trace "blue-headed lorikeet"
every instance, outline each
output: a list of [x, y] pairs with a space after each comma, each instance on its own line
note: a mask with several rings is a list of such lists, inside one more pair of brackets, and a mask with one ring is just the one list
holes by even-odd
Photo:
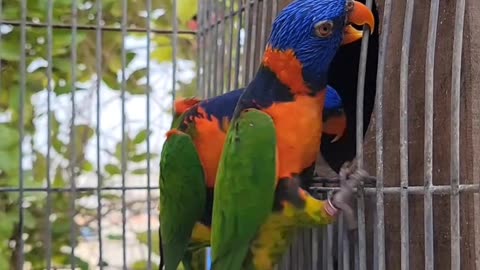
[[[343, 136], [336, 139], [334, 144], [329, 143], [336, 136], [322, 136], [321, 154], [327, 163], [334, 171], [338, 173], [342, 164], [347, 161], [351, 161], [355, 156], [356, 152], [356, 112], [357, 82], [360, 60], [361, 42], [347, 42], [348, 44], [339, 48], [330, 66], [328, 80], [328, 84], [339, 90], [339, 94], [343, 101], [344, 114], [347, 120], [347, 125]], [[373, 111], [376, 91], [376, 81], [379, 43], [379, 28], [374, 28], [369, 39], [365, 77], [363, 119], [363, 134], [365, 135], [369, 125]], [[189, 29], [194, 31], [198, 30], [198, 24], [196, 13], [186, 24]], [[374, 16], [375, 25], [379, 23], [379, 19], [375, 1], [373, 1], [371, 10]], [[359, 0], [359, 2], [366, 3], [366, 0]]]
[[[322, 143], [324, 144], [333, 143], [344, 135], [346, 124], [346, 119], [342, 105], [342, 101], [338, 93], [332, 87], [327, 85], [325, 103], [323, 113], [323, 136], [330, 136], [334, 138], [330, 141]], [[186, 253], [186, 258], [184, 258], [184, 266], [188, 269], [205, 269], [205, 258], [206, 254], [201, 250], [191, 250]], [[191, 98], [187, 98], [176, 100], [175, 105], [174, 122], [184, 113], [194, 106], [201, 102], [203, 100], [193, 97]], [[241, 88], [234, 91], [233, 99], [229, 104], [233, 105], [237, 103], [239, 98], [245, 89]], [[228, 117], [231, 118], [233, 114], [234, 108], [233, 106], [229, 108]], [[213, 106], [220, 104], [220, 102], [215, 102]], [[207, 202], [210, 206], [212, 202]], [[221, 100], [222, 96], [217, 99]]]
[[[310, 168], [314, 165], [321, 141], [323, 111], [329, 65], [343, 39], [346, 23], [352, 22], [357, 23], [359, 13], [368, 14], [368, 20], [364, 17], [360, 23], [373, 22], [373, 15], [365, 6], [353, 1], [333, 0], [306, 0], [291, 2], [275, 19], [262, 63], [254, 79], [246, 88], [239, 100], [229, 127], [217, 172], [214, 196], [211, 243], [212, 249], [213, 270], [272, 269], [287, 247], [295, 227], [327, 224], [333, 221], [335, 206], [348, 206], [343, 203], [352, 195], [351, 190], [342, 190], [334, 195], [333, 202], [314, 199], [302, 186], [302, 178], [311, 178], [313, 174]], [[343, 198], [339, 204], [334, 203], [336, 198]]]
[[[218, 166], [221, 154], [232, 150], [227, 142], [228, 149], [223, 149], [231, 119], [231, 110], [237, 103], [238, 98], [242, 95], [238, 108], [254, 108], [258, 110], [245, 114], [239, 110], [236, 117], [245, 115], [243, 120], [257, 122], [262, 130], [255, 138], [258, 148], [250, 148], [260, 152], [257, 159], [240, 159], [251, 166], [246, 166], [247, 175], [253, 176], [251, 171], [254, 161], [274, 162], [273, 166], [261, 166], [261, 171], [253, 173], [274, 176], [264, 180], [272, 182], [271, 189], [265, 197], [275, 198], [268, 210], [264, 207], [260, 213], [272, 212], [281, 213], [287, 208], [294, 214], [305, 209], [304, 222], [312, 218], [315, 223], [325, 223], [333, 221], [334, 207], [329, 203], [315, 200], [302, 188], [299, 178], [314, 164], [321, 138], [323, 105], [325, 98], [326, 74], [329, 62], [341, 42], [346, 19], [354, 23], [372, 25], [371, 14], [364, 6], [348, 1], [307, 1], [295, 2], [284, 10], [276, 21], [277, 30], [272, 32], [270, 44], [256, 78], [247, 88], [243, 96], [238, 90], [200, 103], [180, 117], [168, 135], [162, 153], [160, 186], [161, 196], [161, 218], [162, 248], [167, 270], [175, 269], [190, 241], [201, 245], [209, 241], [209, 227], [211, 220], [211, 204]], [[273, 250], [274, 254], [265, 254], [272, 246], [268, 246], [252, 251], [254, 264], [273, 264], [282, 250]], [[345, 41], [354, 35], [357, 39], [362, 36], [350, 26], [346, 28]], [[216, 247], [213, 255], [216, 267], [224, 270], [219, 262]], [[312, 27], [312, 35], [296, 31], [302, 27]], [[221, 178], [232, 171], [223, 169], [217, 176]], [[307, 21], [317, 14], [316, 25]], [[264, 182], [256, 192], [263, 190], [268, 182]], [[220, 248], [228, 252], [219, 256], [225, 258], [231, 250]], [[321, 13], [323, 3], [329, 12]], [[252, 136], [246, 124], [245, 135]], [[249, 245], [255, 235], [251, 235], [247, 241]], [[228, 243], [233, 240], [227, 236], [224, 243]], [[256, 178], [247, 176], [248, 183]], [[273, 146], [274, 148], [266, 151], [258, 151]], [[248, 249], [245, 243], [240, 250]], [[300, 12], [301, 16], [295, 16], [295, 12]], [[281, 239], [284, 243], [285, 248], [288, 241]], [[250, 231], [259, 230], [253, 226]], [[262, 232], [256, 239], [261, 240]], [[284, 214], [279, 214], [280, 222]], [[316, 50], [310, 51], [303, 48]]]

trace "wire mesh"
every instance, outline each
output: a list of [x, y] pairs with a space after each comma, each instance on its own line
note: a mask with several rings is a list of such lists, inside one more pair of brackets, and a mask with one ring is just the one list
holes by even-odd
[[[451, 63], [437, 55], [435, 40], [441, 39], [437, 30], [439, 1], [431, 1], [431, 5], [420, 5], [413, 1], [408, 1], [403, 5], [387, 0], [376, 3], [380, 10], [381, 19], [377, 25], [381, 30], [378, 53], [378, 68], [376, 78], [375, 113], [371, 124], [373, 145], [356, 144], [357, 159], [361, 165], [366, 162], [367, 168], [374, 169], [377, 179], [376, 187], [359, 188], [357, 195], [358, 234], [351, 236], [346, 230], [343, 218], [339, 217], [337, 224], [310, 231], [301, 231], [277, 269], [397, 269], [397, 265], [391, 265], [392, 252], [398, 260], [398, 269], [416, 269], [432, 267], [443, 269], [442, 258], [434, 257], [440, 246], [434, 244], [438, 236], [434, 224], [439, 224], [440, 218], [435, 212], [435, 199], [448, 194], [451, 198], [451, 236], [444, 236], [451, 240], [451, 267], [456, 270], [462, 263], [459, 251], [466, 247], [461, 245], [460, 196], [479, 192], [479, 185], [475, 182], [459, 181], [461, 156], [458, 152], [461, 144], [459, 117], [459, 93], [462, 88], [461, 65], [463, 26], [465, 7], [463, 2], [456, 5], [455, 35], [455, 52]], [[246, 85], [253, 76], [258, 65], [272, 21], [279, 10], [290, 1], [240, 1], [238, 12], [230, 9], [238, 1], [210, 1], [201, 6], [199, 37], [205, 58], [201, 58], [200, 81], [204, 81], [199, 90], [204, 97], [211, 97]], [[412, 30], [420, 13], [426, 18], [430, 18], [429, 31], [424, 31], [427, 51], [425, 71], [425, 135], [424, 178], [417, 179], [418, 174], [409, 157], [412, 153], [409, 149], [416, 138], [411, 136], [413, 114], [408, 110], [411, 106], [412, 66], [417, 73], [420, 69], [412, 63], [411, 47], [422, 39], [414, 39]], [[451, 134], [451, 184], [435, 184], [433, 180], [437, 177], [433, 170], [436, 166], [433, 160], [436, 131], [434, 127], [434, 80], [438, 78], [433, 71], [439, 60], [442, 65], [452, 65]], [[360, 62], [357, 81], [356, 116], [356, 142], [362, 142], [364, 135], [364, 95], [369, 35], [364, 35], [358, 57]], [[425, 225], [423, 252], [411, 254], [412, 237], [418, 237], [418, 233], [412, 233], [419, 226]], [[408, 211], [418, 204], [409, 198], [419, 195], [424, 198], [424, 224], [418, 224], [418, 211]], [[398, 133], [398, 163], [393, 163], [386, 158], [392, 158], [390, 132]], [[394, 200], [400, 208], [397, 220], [399, 228], [393, 232], [389, 230], [393, 211], [388, 207]], [[384, 106], [396, 106], [398, 118], [395, 129], [390, 123], [396, 123], [389, 114], [392, 108]], [[396, 169], [387, 164], [396, 164], [399, 174], [395, 174], [398, 180], [385, 181], [385, 176], [391, 176]], [[389, 101], [397, 86], [399, 90], [398, 105]], [[394, 72], [400, 77], [398, 86], [387, 79]], [[395, 231], [399, 237], [397, 249], [388, 249], [397, 241], [391, 238]], [[398, 55], [392, 52], [393, 40], [399, 40]], [[317, 191], [328, 192], [337, 188], [317, 187]], [[207, 21], [213, 13], [221, 17]], [[400, 25], [394, 20], [405, 17]], [[371, 7], [373, 1], [366, 1], [366, 5]], [[395, 62], [398, 61], [398, 68], [392, 68]], [[364, 152], [365, 146], [368, 152], [366, 158]], [[375, 153], [373, 163], [371, 153]], [[230, 34], [224, 35], [229, 28]], [[415, 252], [419, 251], [415, 245]]]
[[172, 102], [175, 92], [184, 93], [195, 87], [195, 53], [192, 49], [197, 31], [187, 28], [187, 18], [168, 1], [147, 0], [144, 4], [133, 1], [84, 0], [31, 2], [5, 0], [0, 2], [0, 104], [0, 196], [0, 217], [6, 221], [1, 227], [0, 269], [157, 269], [159, 264], [158, 237], [158, 185], [154, 179], [158, 179], [158, 161], [165, 134], [170, 125]]
[[[185, 12], [184, 2], [151, 0], [141, 1], [78, 0], [64, 1], [49, 0], [38, 5], [31, 1], [0, 0], [0, 217], [5, 223], [0, 230], [0, 269], [156, 269], [159, 262], [158, 239], [158, 156], [171, 120], [172, 104], [176, 97], [197, 94], [206, 98], [246, 86], [256, 73], [274, 17], [289, 1], [279, 0], [198, 0], [198, 12]], [[448, 4], [454, 11], [450, 32], [445, 35], [442, 23], [447, 4], [434, 0], [427, 3], [411, 0], [404, 2], [367, 0], [366, 5], [378, 4], [381, 20], [377, 25], [381, 30], [376, 80], [375, 111], [365, 144], [357, 143], [355, 149], [359, 165], [376, 173], [376, 187], [360, 187], [357, 191], [358, 232], [348, 232], [345, 219], [341, 216], [335, 224], [316, 229], [300, 230], [277, 269], [477, 269], [467, 256], [480, 252], [478, 236], [466, 237], [478, 220], [473, 220], [473, 193], [478, 203], [479, 183], [469, 168], [471, 152], [478, 153], [479, 149], [468, 149], [470, 132], [460, 120], [472, 116], [464, 109], [467, 89], [465, 79], [465, 42], [469, 37], [466, 13], [471, 2], [463, 0]], [[370, 36], [366, 28], [359, 52], [359, 70], [356, 83], [356, 127], [353, 135], [357, 142], [364, 142], [364, 122]], [[438, 89], [449, 83], [449, 89], [440, 93], [446, 97], [447, 112], [439, 111]], [[325, 196], [336, 187], [319, 187], [315, 190]], [[442, 69], [448, 69], [447, 79], [439, 85]], [[417, 92], [421, 92], [422, 103], [411, 101]], [[443, 155], [438, 146], [445, 142], [450, 145]], [[190, 29], [187, 24], [194, 19], [199, 29]], [[438, 51], [451, 45], [451, 53]], [[417, 41], [415, 29], [423, 34]], [[449, 170], [441, 170], [445, 162]], [[449, 123], [441, 128], [441, 121]], [[414, 133], [423, 128], [423, 134]]]

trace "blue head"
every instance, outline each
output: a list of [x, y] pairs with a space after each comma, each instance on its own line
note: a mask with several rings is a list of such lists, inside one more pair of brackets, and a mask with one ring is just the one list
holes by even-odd
[[335, 89], [328, 85], [327, 86], [326, 95], [324, 108], [327, 110], [337, 110], [343, 108], [342, 100], [341, 98]]
[[352, 42], [361, 38], [361, 33], [352, 31], [353, 27], [347, 25], [351, 23], [360, 25], [367, 24], [372, 28], [374, 22], [373, 15], [369, 9], [365, 7], [362, 3], [351, 0], [296, 0], [283, 9], [274, 21], [271, 34], [268, 43], [269, 47], [274, 50], [285, 51], [291, 50], [300, 62], [303, 68], [303, 79], [308, 85], [325, 86], [326, 82], [326, 78], [329, 66], [336, 52], [344, 39]]

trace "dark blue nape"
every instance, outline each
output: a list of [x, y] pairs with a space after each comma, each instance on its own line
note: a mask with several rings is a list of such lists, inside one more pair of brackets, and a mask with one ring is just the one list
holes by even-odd
[[204, 109], [208, 116], [207, 116], [211, 121], [211, 115], [220, 120], [226, 117], [231, 120], [234, 110], [239, 99], [242, 94], [244, 89], [241, 89], [234, 90], [227, 93], [204, 101], [200, 103], [200, 107]]
[[342, 100], [340, 96], [336, 90], [332, 87], [328, 85], [327, 84], [327, 89], [325, 101], [325, 109], [339, 109], [343, 107]]

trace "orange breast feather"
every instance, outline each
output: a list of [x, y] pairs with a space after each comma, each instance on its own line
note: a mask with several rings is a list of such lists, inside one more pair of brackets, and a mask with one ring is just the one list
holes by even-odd
[[325, 95], [325, 90], [313, 97], [304, 95], [296, 96], [295, 101], [291, 102], [273, 104], [272, 106], [263, 110], [272, 117], [276, 128], [279, 164], [278, 165], [278, 174], [279, 178], [291, 177], [294, 174], [300, 173], [314, 163], [320, 147], [322, 130], [322, 114]]
[[[194, 136], [194, 143], [196, 147], [205, 172], [207, 184], [208, 187], [214, 187], [216, 174], [219, 162], [226, 137], [226, 133], [220, 127], [218, 119], [212, 116], [211, 120], [207, 119], [207, 114], [200, 106], [198, 111], [203, 117], [195, 118], [195, 122], [196, 132]], [[225, 128], [228, 123], [222, 123]]]

